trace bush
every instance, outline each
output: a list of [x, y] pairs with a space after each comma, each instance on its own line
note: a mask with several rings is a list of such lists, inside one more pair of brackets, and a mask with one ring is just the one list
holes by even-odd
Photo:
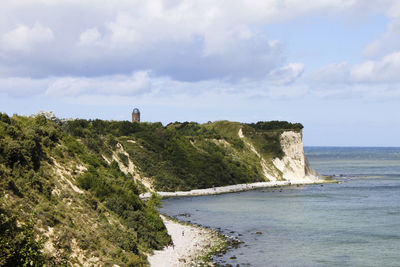
[[25, 225], [17, 226], [17, 216], [12, 216], [10, 212], [0, 208], [0, 266], [44, 266], [44, 257], [41, 251], [42, 247], [42, 242], [35, 241], [35, 237], [33, 229], [33, 223], [29, 222]]
[[3, 156], [5, 160], [5, 164], [10, 167], [13, 167], [15, 163], [20, 162], [24, 163], [25, 162], [22, 151], [22, 147], [20, 143], [18, 141], [10, 140], [5, 144], [5, 145], [3, 149], [4, 156]]
[[282, 129], [287, 130], [291, 130], [300, 131], [302, 128], [303, 130], [303, 125], [300, 123], [292, 123], [285, 121], [270, 121], [266, 122], [262, 121], [260, 121], [256, 123], [247, 124], [250, 126], [255, 129], [260, 130], [278, 130]]
[[77, 141], [72, 137], [70, 136], [64, 136], [63, 140], [68, 152], [73, 155], [74, 154], [83, 154], [84, 150], [83, 146]]
[[0, 121], [5, 122], [3, 123], [10, 124], [11, 122], [11, 121], [9, 117], [6, 113], [1, 113], [0, 111]]
[[125, 166], [129, 166], [129, 161], [128, 157], [124, 154], [122, 153], [118, 153], [118, 156], [124, 164]]

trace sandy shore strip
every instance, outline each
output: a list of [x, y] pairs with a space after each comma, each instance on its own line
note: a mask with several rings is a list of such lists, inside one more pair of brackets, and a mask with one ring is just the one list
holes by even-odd
[[168, 232], [171, 236], [174, 243], [174, 247], [169, 246], [169, 247], [162, 250], [155, 250], [153, 255], [149, 255], [148, 259], [150, 266], [157, 267], [184, 266], [200, 266], [198, 265], [206, 266], [212, 263], [204, 262], [202, 257], [208, 254], [212, 251], [218, 250], [224, 248], [227, 244], [224, 238], [219, 234], [217, 232], [210, 229], [175, 221], [161, 215]]
[[[197, 189], [189, 191], [165, 192], [156, 192], [162, 197], [170, 197], [193, 196], [210, 195], [227, 193], [234, 192], [246, 191], [261, 188], [294, 185], [321, 184], [331, 182], [333, 181], [328, 181], [321, 179], [300, 179], [302, 180], [284, 181], [262, 182], [225, 186], [203, 189]], [[139, 195], [140, 199], [146, 199], [150, 198], [151, 194], [150, 192], [147, 192]]]

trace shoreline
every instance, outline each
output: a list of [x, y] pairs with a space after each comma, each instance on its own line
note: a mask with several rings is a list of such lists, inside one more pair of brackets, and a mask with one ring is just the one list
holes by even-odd
[[175, 219], [164, 215], [160, 215], [174, 243], [174, 247], [166, 247], [162, 250], [154, 250], [153, 255], [148, 255], [148, 260], [151, 266], [157, 267], [162, 266], [168, 267], [173, 266], [212, 266], [216, 265], [211, 261], [211, 256], [224, 250], [229, 246], [228, 238], [215, 230]]
[[[153, 255], [148, 255], [148, 260], [151, 266], [157, 267], [160, 266], [213, 266], [217, 265], [212, 260], [212, 256], [222, 253], [228, 249], [235, 240], [230, 240], [229, 237], [221, 233], [214, 229], [191, 223], [179, 220], [175, 218], [160, 214], [161, 217], [174, 243], [174, 247], [164, 247], [163, 250], [154, 250]], [[331, 183], [337, 183], [340, 181], [321, 179], [317, 180], [303, 179], [302, 180], [292, 181], [261, 182], [248, 184], [241, 184], [203, 189], [198, 189], [189, 191], [167, 192], [156, 192], [163, 198], [173, 197], [196, 196], [212, 195], [237, 192], [246, 191], [262, 188], [266, 188], [295, 185], [307, 185]], [[151, 193], [140, 194], [140, 198], [145, 199], [150, 198]]]
[[[188, 191], [164, 192], [154, 192], [163, 198], [174, 197], [196, 196], [213, 195], [228, 193], [247, 191], [256, 189], [272, 187], [288, 186], [293, 185], [307, 185], [316, 184], [335, 183], [339, 182], [335, 180], [317, 179], [319, 180], [307, 178], [291, 181], [284, 181], [262, 182], [250, 183], [244, 184], [240, 184], [224, 186], [202, 189], [196, 189]], [[152, 192], [147, 192], [139, 195], [140, 198], [145, 200], [150, 198]]]

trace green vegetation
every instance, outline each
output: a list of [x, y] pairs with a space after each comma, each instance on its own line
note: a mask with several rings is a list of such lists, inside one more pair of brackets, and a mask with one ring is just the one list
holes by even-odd
[[[101, 265], [114, 263], [126, 266], [147, 264], [145, 253], [161, 248], [171, 240], [157, 210], [161, 202], [154, 194], [146, 203], [139, 199], [138, 195], [146, 190], [143, 184], [132, 177], [138, 174], [125, 171], [133, 164], [141, 177], [147, 177], [157, 191], [175, 191], [252, 182], [265, 181], [259, 157], [249, 146], [249, 142], [266, 160], [283, 156], [279, 138], [281, 133], [286, 130], [301, 131], [303, 125], [284, 122], [259, 122], [255, 124], [244, 124], [225, 121], [203, 124], [193, 122], [173, 123], [164, 126], [160, 123], [132, 123], [125, 121], [75, 120], [62, 123], [47, 120], [44, 116], [30, 117], [12, 116], [0, 113], [0, 265], [64, 265], [78, 263], [83, 259]], [[240, 129], [245, 133], [244, 139], [237, 136]]]
[[17, 217], [7, 210], [0, 208], [0, 266], [42, 266], [45, 261], [43, 254], [41, 251], [43, 242], [35, 240], [33, 226], [33, 222], [28, 220], [27, 224], [19, 226], [17, 224]]
[[260, 122], [249, 124], [248, 125], [253, 128], [257, 130], [290, 130], [299, 131], [303, 129], [303, 125], [299, 123], [292, 123], [285, 121], [270, 121], [268, 122]]
[[[0, 265], [24, 266], [29, 265], [41, 266], [44, 262], [50, 265], [64, 265], [78, 262], [77, 257], [71, 256], [80, 252], [88, 261], [92, 257], [99, 265], [115, 263], [127, 266], [146, 265], [145, 253], [160, 248], [171, 240], [157, 211], [159, 201], [155, 198], [145, 203], [139, 199], [138, 195], [143, 189], [130, 176], [122, 173], [115, 161], [109, 164], [101, 157], [102, 153], [111, 155], [110, 147], [116, 144], [110, 136], [102, 136], [89, 130], [85, 121], [79, 121], [76, 128], [65, 125], [61, 126], [40, 116], [33, 118], [15, 116], [11, 117], [0, 113], [0, 247]], [[45, 244], [50, 245], [52, 254], [42, 250]], [[68, 130], [74, 130], [77, 136], [70, 134]], [[74, 187], [73, 183], [77, 184], [81, 189]]]
[[280, 142], [280, 137], [283, 132], [288, 130], [292, 131], [299, 132], [303, 129], [303, 125], [299, 123], [291, 123], [284, 121], [272, 121], [268, 122], [259, 122], [250, 124], [246, 124], [243, 128], [243, 132], [246, 137], [250, 140], [261, 154], [262, 155], [267, 158], [272, 158], [276, 157], [281, 158], [284, 156]]
[[[67, 133], [76, 138], [81, 138], [83, 143], [87, 145], [93, 152], [107, 154], [107, 148], [104, 144], [114, 146], [119, 141], [128, 153], [134, 164], [139, 167], [143, 175], [152, 179], [156, 190], [163, 191], [189, 190], [195, 188], [202, 188], [250, 182], [264, 181], [259, 159], [246, 149], [245, 142], [238, 137], [238, 132], [241, 127], [247, 138], [265, 158], [283, 157], [283, 152], [280, 145], [280, 134], [286, 130], [300, 131], [303, 127], [299, 122], [294, 124], [283, 121], [261, 122], [250, 124], [241, 124], [236, 122], [222, 121], [204, 124], [200, 124], [193, 122], [171, 123], [164, 127], [161, 123], [136, 123], [94, 120], [95, 121], [76, 120], [64, 124], [63, 127]], [[128, 167], [128, 158], [120, 152], [119, 157], [124, 164]], [[110, 140], [105, 143], [104, 139]], [[96, 142], [92, 140], [103, 140]]]
[[220, 145], [219, 141], [224, 141], [221, 135], [213, 128], [207, 128], [195, 123], [175, 123], [170, 124], [165, 127], [158, 125], [151, 129], [144, 129], [132, 136], [138, 142], [134, 143], [120, 140], [136, 165], [139, 166], [145, 175], [154, 179], [154, 184], [157, 190], [173, 191], [178, 190], [189, 190], [195, 188], [205, 188], [224, 185], [258, 181], [263, 179], [256, 168], [249, 166], [239, 159], [231, 156], [236, 150], [232, 148], [232, 151]]

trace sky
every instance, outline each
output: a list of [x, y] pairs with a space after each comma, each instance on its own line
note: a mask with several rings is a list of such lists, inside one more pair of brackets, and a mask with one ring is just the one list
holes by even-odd
[[14, 0], [0, 2], [0, 111], [8, 114], [31, 115], [41, 110], [52, 111], [60, 118], [75, 118], [117, 120], [130, 120], [132, 108], [140, 108], [142, 121], [169, 123], [177, 121], [192, 121], [203, 122], [221, 120], [248, 122], [283, 120], [302, 123], [305, 127], [303, 139], [306, 146], [400, 146], [400, 2], [396, 0], [315, 0], [151, 0], [144, 1], [128, 0]]

